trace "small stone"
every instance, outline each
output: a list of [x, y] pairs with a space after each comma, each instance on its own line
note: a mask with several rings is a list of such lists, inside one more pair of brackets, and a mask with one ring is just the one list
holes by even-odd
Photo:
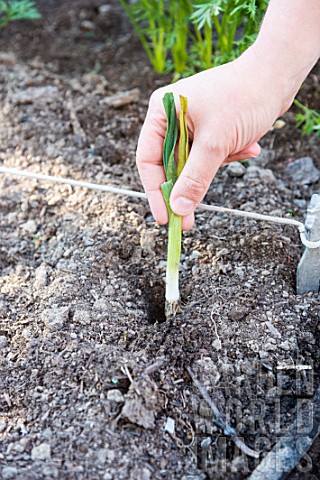
[[[51, 144], [51, 143], [47, 146], [46, 151], [46, 153], [49, 158], [57, 158], [59, 155], [60, 154], [59, 147], [58, 148], [55, 144]], [[53, 205], [52, 203], [49, 205]]]
[[107, 285], [104, 290], [103, 293], [106, 296], [110, 296], [114, 295], [115, 291], [114, 287], [111, 285]]
[[67, 320], [68, 320], [70, 308], [68, 307], [57, 307], [59, 308], [51, 309], [45, 309], [42, 315], [42, 319], [47, 329], [51, 332], [60, 330], [64, 325]]
[[273, 351], [277, 350], [277, 346], [273, 343], [271, 342], [267, 342], [264, 347], [264, 350], [267, 351]]
[[7, 425], [5, 421], [1, 420], [0, 421], [0, 433], [1, 433], [6, 429]]
[[19, 472], [17, 468], [16, 467], [12, 467], [8, 466], [3, 468], [1, 474], [2, 474], [1, 478], [4, 480], [7, 480], [16, 479], [17, 476]]
[[99, 310], [104, 311], [108, 309], [109, 305], [109, 304], [108, 300], [104, 299], [105, 298], [100, 298], [95, 301], [93, 307], [95, 310]]
[[289, 351], [291, 348], [290, 344], [288, 340], [285, 341], [280, 344], [280, 348], [286, 351]]
[[73, 320], [74, 322], [79, 324], [82, 325], [87, 325], [91, 323], [91, 315], [90, 311], [86, 310], [76, 310], [74, 313]]
[[195, 251], [192, 252], [189, 258], [191, 259], [189, 260], [194, 260], [200, 257], [201, 257], [201, 253], [195, 250]]
[[57, 467], [53, 465], [44, 465], [42, 469], [42, 472], [45, 477], [49, 477], [50, 480], [53, 479], [59, 478], [59, 471]]
[[47, 267], [45, 264], [41, 264], [37, 269], [35, 275], [35, 280], [34, 285], [37, 290], [42, 288], [46, 286], [47, 285], [48, 277]]
[[239, 162], [231, 162], [226, 168], [227, 174], [231, 177], [241, 177], [245, 174], [246, 170], [246, 168]]
[[104, 16], [108, 14], [109, 14], [112, 9], [111, 5], [104, 4], [100, 6], [98, 10], [99, 14], [99, 15]]
[[161, 260], [156, 266], [155, 268], [157, 269], [161, 269], [162, 270], [166, 269], [166, 264], [167, 262], [163, 260]]
[[259, 357], [262, 359], [266, 359], [270, 356], [269, 355], [265, 350], [261, 350], [257, 353], [259, 353]]
[[254, 179], [254, 183], [256, 184], [258, 180], [261, 181], [266, 184], [272, 184], [276, 183], [276, 179], [272, 171], [272, 170], [259, 167], [255, 165], [250, 165], [246, 170], [245, 179], [251, 183]]
[[216, 350], [218, 351], [221, 350], [221, 342], [217, 337], [212, 343], [212, 347]]
[[83, 238], [83, 242], [85, 246], [89, 247], [93, 246], [95, 242], [93, 241], [95, 240], [89, 237], [85, 236]]
[[249, 160], [249, 165], [252, 166], [266, 167], [275, 157], [275, 151], [273, 150], [263, 149], [260, 154], [259, 156]]
[[298, 159], [293, 162], [288, 164], [285, 170], [286, 174], [291, 177], [294, 182], [298, 184], [307, 185], [312, 184], [316, 182], [320, 179], [320, 172], [315, 166], [312, 157], [303, 157]]
[[19, 105], [35, 103], [50, 103], [56, 100], [59, 96], [57, 87], [53, 86], [45, 86], [41, 87], [30, 87], [24, 90], [19, 90], [12, 95], [11, 99], [15, 104]]
[[50, 445], [46, 443], [42, 443], [42, 444], [33, 447], [31, 453], [31, 457], [33, 461], [37, 461], [48, 460], [51, 458], [51, 447]]
[[138, 101], [140, 97], [140, 90], [136, 88], [131, 90], [115, 93], [117, 94], [107, 97], [105, 97], [101, 102], [102, 105], [107, 105], [114, 108], [120, 108], [127, 105]]
[[279, 119], [274, 122], [273, 127], [275, 129], [279, 129], [283, 128], [286, 124], [285, 120]]
[[155, 241], [154, 237], [151, 232], [146, 229], [142, 229], [140, 233], [140, 245], [143, 250], [148, 253], [152, 255], [155, 255]]
[[165, 425], [164, 426], [164, 430], [172, 435], [176, 434], [175, 433], [175, 420], [170, 417], [168, 417]]
[[261, 273], [262, 276], [269, 276], [270, 275], [270, 271], [266, 270], [263, 270]]
[[8, 343], [7, 337], [2, 335], [0, 337], [0, 349], [7, 347]]
[[261, 169], [259, 173], [260, 175], [261, 180], [265, 183], [269, 185], [274, 184], [276, 183], [276, 179], [272, 170], [268, 169]]
[[243, 319], [247, 316], [248, 312], [247, 308], [245, 307], [238, 307], [236, 308], [232, 308], [229, 313], [229, 318], [234, 321], [239, 321]]
[[8, 309], [5, 303], [1, 301], [0, 302], [0, 318], [5, 318], [7, 316], [8, 310]]
[[27, 232], [31, 234], [34, 234], [37, 230], [37, 225], [35, 221], [33, 220], [28, 220], [27, 222], [21, 225], [21, 228]]
[[140, 479], [143, 480], [150, 480], [151, 478], [151, 473], [149, 469], [145, 468], [143, 468], [140, 473]]
[[3, 64], [7, 66], [13, 66], [17, 61], [16, 56], [12, 53], [4, 52], [0, 52], [0, 64]]
[[294, 199], [293, 202], [295, 205], [296, 206], [301, 209], [306, 209], [307, 203], [307, 201], [303, 199]]
[[218, 258], [225, 256], [226, 256], [230, 253], [228, 249], [226, 248], [222, 248], [222, 249], [217, 251], [215, 257]]
[[92, 22], [88, 20], [83, 20], [80, 25], [80, 29], [85, 32], [91, 32], [95, 30], [95, 24]]
[[112, 389], [114, 390], [109, 390], [107, 393], [107, 399], [110, 401], [117, 402], [115, 403], [120, 403], [124, 402], [124, 397], [121, 391], [116, 389]]
[[281, 334], [277, 328], [269, 321], [267, 321], [266, 324], [267, 327], [272, 336], [276, 338], [281, 338]]

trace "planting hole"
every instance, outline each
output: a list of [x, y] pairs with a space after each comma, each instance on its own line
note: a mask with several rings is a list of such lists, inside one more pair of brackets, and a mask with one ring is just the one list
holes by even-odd
[[153, 287], [149, 287], [149, 291], [146, 291], [145, 297], [147, 310], [147, 314], [149, 323], [154, 324], [159, 323], [163, 323], [166, 321], [165, 310], [165, 289], [163, 285], [154, 285]]

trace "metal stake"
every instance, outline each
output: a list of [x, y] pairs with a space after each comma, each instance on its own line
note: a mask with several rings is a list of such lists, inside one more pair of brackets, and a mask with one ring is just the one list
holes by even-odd
[[[320, 247], [316, 248], [306, 248], [300, 261], [297, 270], [297, 275], [296, 286], [298, 295], [307, 292], [319, 292], [320, 288]], [[305, 223], [305, 228], [307, 239], [314, 242], [320, 240], [320, 195], [314, 194], [311, 199], [310, 203], [307, 210], [307, 215]]]

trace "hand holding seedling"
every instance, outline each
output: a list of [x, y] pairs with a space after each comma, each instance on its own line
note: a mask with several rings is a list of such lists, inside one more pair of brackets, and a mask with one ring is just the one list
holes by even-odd
[[183, 228], [188, 230], [193, 224], [193, 213], [195, 208], [204, 197], [212, 180], [220, 166], [233, 161], [257, 156], [260, 151], [258, 141], [270, 128], [275, 120], [289, 108], [301, 84], [320, 56], [320, 0], [271, 0], [269, 8], [256, 41], [241, 57], [231, 63], [211, 69], [155, 91], [151, 98], [145, 122], [139, 139], [137, 153], [137, 163], [143, 184], [148, 197], [153, 215], [158, 223], [165, 224], [168, 220], [167, 211], [160, 187], [165, 180], [162, 158], [163, 143], [166, 133], [166, 117], [162, 101], [166, 92], [174, 92], [176, 107], [179, 116], [179, 95], [187, 96], [189, 107], [187, 121], [189, 135], [192, 145], [188, 161], [173, 189], [170, 198], [170, 204], [173, 212], [184, 217]]

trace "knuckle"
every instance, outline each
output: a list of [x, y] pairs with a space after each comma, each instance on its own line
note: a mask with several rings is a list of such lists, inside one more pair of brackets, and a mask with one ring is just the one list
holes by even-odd
[[198, 201], [202, 198], [206, 191], [207, 187], [207, 182], [204, 176], [196, 176], [192, 177], [188, 174], [184, 176], [184, 196], [195, 200]]
[[155, 107], [159, 107], [159, 103], [162, 101], [163, 93], [163, 88], [160, 88], [156, 90], [151, 94], [149, 102], [149, 110], [151, 107], [151, 109]]

